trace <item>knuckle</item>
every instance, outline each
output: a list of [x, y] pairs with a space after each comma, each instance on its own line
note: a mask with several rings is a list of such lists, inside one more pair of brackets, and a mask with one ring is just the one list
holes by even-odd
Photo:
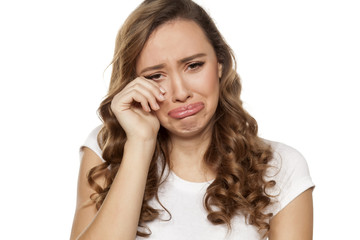
[[133, 88], [137, 88], [141, 85], [137, 82], [136, 82], [133, 84]]

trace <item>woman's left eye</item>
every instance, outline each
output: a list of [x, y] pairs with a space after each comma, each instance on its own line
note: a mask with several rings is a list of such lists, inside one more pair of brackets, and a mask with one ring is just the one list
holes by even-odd
[[187, 69], [191, 70], [195, 70], [199, 68], [204, 65], [204, 62], [194, 62], [196, 63], [192, 63], [188, 65]]

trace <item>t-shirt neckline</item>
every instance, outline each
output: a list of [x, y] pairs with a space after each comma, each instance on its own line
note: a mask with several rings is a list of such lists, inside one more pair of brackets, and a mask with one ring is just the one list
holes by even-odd
[[172, 182], [175, 186], [180, 188], [184, 190], [193, 192], [193, 191], [197, 192], [205, 190], [205, 192], [207, 188], [215, 179], [210, 180], [205, 182], [193, 182], [185, 180], [176, 175], [173, 171], [170, 171], [169, 177], [170, 177]]

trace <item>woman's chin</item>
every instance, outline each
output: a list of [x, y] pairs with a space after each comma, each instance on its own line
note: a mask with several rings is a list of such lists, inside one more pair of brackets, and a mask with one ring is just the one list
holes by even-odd
[[166, 128], [170, 135], [170, 136], [174, 137], [187, 138], [193, 138], [202, 136], [210, 134], [211, 136], [210, 125], [211, 124], [207, 124], [200, 120], [196, 119], [196, 121], [190, 117], [177, 122], [176, 125], [172, 126], [164, 126], [162, 127]]

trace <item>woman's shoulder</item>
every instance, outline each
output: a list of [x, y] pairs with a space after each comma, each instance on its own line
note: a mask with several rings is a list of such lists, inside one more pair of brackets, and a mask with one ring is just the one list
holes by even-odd
[[301, 155], [299, 151], [295, 148], [291, 146], [281, 142], [266, 139], [262, 139], [272, 147], [273, 151], [280, 153], [291, 154], [299, 154]]
[[102, 125], [100, 125], [91, 130], [91, 131], [83, 143], [80, 148], [80, 152], [85, 146], [93, 151], [102, 159], [102, 151], [99, 145], [98, 141], [98, 137], [97, 137], [102, 127]]
[[265, 143], [266, 143], [271, 146], [272, 151], [273, 153], [273, 157], [271, 163], [269, 164], [273, 166], [284, 167], [288, 167], [295, 166], [304, 165], [304, 167], [308, 168], [306, 160], [302, 153], [295, 148], [286, 144], [280, 142], [263, 139]]
[[274, 188], [269, 190], [270, 195], [276, 195], [277, 203], [273, 210], [274, 215], [286, 206], [290, 202], [307, 189], [314, 187], [314, 184], [312, 180], [307, 162], [304, 156], [295, 148], [284, 143], [267, 140], [263, 140], [272, 147], [273, 157], [269, 164], [270, 166], [266, 174], [266, 180], [273, 180], [277, 183]]

